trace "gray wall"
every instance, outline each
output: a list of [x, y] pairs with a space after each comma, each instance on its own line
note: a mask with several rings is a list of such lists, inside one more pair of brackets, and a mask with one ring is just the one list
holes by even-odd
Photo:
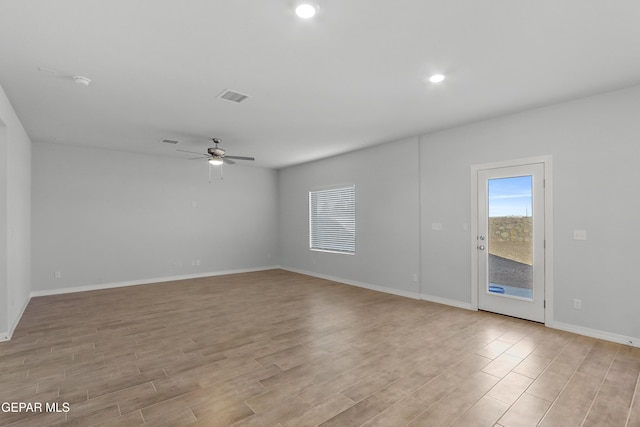
[[[640, 320], [638, 306], [640, 295], [636, 265], [640, 257], [640, 229], [627, 228], [628, 221], [639, 211], [640, 155], [640, 87], [627, 89], [443, 131], [423, 137], [421, 151], [422, 249], [423, 286], [427, 294], [469, 302], [470, 262], [469, 237], [460, 232], [462, 223], [470, 221], [470, 194], [469, 171], [470, 165], [542, 155], [553, 155], [554, 195], [554, 320], [558, 322], [634, 337], [640, 337]], [[572, 240], [573, 229], [587, 229], [588, 241]], [[429, 227], [432, 222], [443, 222], [442, 232], [432, 232]], [[583, 310], [573, 310], [573, 298], [583, 299]]]
[[[640, 294], [636, 265], [640, 257], [640, 230], [626, 227], [640, 208], [638, 185], [640, 181], [640, 87], [614, 92], [449, 129], [412, 139], [281, 170], [280, 175], [281, 248], [283, 267], [372, 285], [393, 292], [415, 292], [463, 306], [471, 304], [470, 233], [463, 226], [471, 221], [470, 192], [470, 165], [546, 155], [553, 156], [555, 269], [554, 316], [555, 322], [631, 337], [640, 337], [640, 319], [637, 313]], [[308, 250], [307, 190], [342, 182], [354, 182], [357, 187], [357, 255], [352, 257], [312, 252]], [[588, 241], [572, 241], [572, 229], [587, 229]], [[573, 310], [573, 298], [583, 299], [583, 310]], [[411, 283], [411, 274], [421, 271], [420, 284]], [[431, 223], [442, 223], [442, 231], [432, 231]]]
[[30, 215], [31, 173], [31, 142], [3, 90], [0, 87], [0, 241], [3, 245], [0, 249], [0, 340], [8, 339], [16, 325], [29, 298], [31, 282], [31, 219]]
[[[33, 291], [40, 291], [123, 283], [266, 267], [278, 264], [277, 243], [277, 171], [238, 165], [224, 167], [224, 181], [215, 172], [209, 184], [208, 163], [188, 161], [182, 158], [163, 157], [46, 143], [34, 143], [33, 163]], [[58, 270], [62, 278], [53, 277]], [[199, 259], [201, 265], [193, 265]]]
[[[417, 137], [310, 163], [280, 170], [279, 186], [280, 192], [280, 220], [282, 265], [287, 268], [374, 286], [399, 294], [416, 296], [419, 292], [419, 282], [413, 278], [419, 273], [419, 146]], [[343, 184], [356, 184], [356, 255], [348, 255], [309, 251], [308, 210], [308, 191]]]

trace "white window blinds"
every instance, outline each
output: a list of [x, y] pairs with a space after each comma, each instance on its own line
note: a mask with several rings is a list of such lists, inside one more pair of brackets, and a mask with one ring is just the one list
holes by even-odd
[[309, 192], [309, 216], [310, 238], [310, 249], [317, 250], [350, 254], [355, 254], [355, 233], [356, 229], [355, 216], [355, 186], [354, 186]]

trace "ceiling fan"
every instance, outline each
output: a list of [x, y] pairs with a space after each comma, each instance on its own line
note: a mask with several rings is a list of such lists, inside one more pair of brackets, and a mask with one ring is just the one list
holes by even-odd
[[215, 145], [215, 147], [211, 147], [207, 149], [207, 154], [184, 150], [179, 149], [175, 151], [183, 152], [200, 155], [201, 156], [188, 159], [191, 160], [202, 159], [207, 158], [209, 163], [213, 165], [232, 164], [237, 163], [230, 159], [239, 160], [244, 160], [253, 161], [256, 159], [253, 157], [239, 156], [230, 156], [226, 155], [226, 150], [222, 148], [218, 147], [220, 140], [216, 138], [210, 138]]

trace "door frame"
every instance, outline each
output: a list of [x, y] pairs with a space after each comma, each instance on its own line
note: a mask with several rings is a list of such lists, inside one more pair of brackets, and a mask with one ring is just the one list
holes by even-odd
[[552, 156], [548, 155], [472, 165], [470, 173], [471, 177], [471, 227], [470, 240], [471, 262], [471, 308], [477, 311], [479, 306], [478, 300], [479, 282], [479, 256], [477, 247], [478, 243], [478, 171], [483, 170], [526, 165], [540, 163], [544, 164], [544, 200], [545, 204], [544, 213], [545, 227], [544, 231], [545, 247], [544, 255], [545, 269], [544, 273], [545, 291], [545, 326], [553, 325], [553, 314], [554, 310], [553, 297], [553, 268], [553, 185]]

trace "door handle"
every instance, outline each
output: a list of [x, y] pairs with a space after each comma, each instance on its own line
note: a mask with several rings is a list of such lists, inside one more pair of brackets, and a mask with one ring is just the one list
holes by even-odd
[[476, 248], [480, 250], [485, 250], [485, 246], [484, 245], [480, 245]]

